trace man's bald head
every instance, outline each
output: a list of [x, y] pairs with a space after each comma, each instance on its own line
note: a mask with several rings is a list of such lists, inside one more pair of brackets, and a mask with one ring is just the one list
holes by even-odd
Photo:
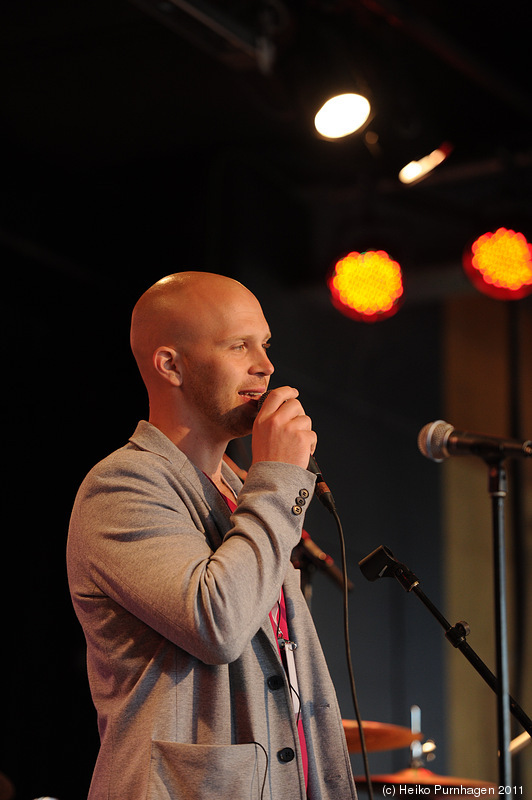
[[203, 327], [208, 319], [212, 318], [223, 304], [231, 304], [243, 298], [258, 303], [250, 291], [240, 283], [228, 277], [211, 273], [190, 271], [171, 274], [163, 278], [152, 286], [140, 297], [133, 310], [131, 326], [131, 348], [144, 381], [148, 385], [153, 374], [153, 355], [158, 348], [166, 346], [185, 351], [201, 335]]

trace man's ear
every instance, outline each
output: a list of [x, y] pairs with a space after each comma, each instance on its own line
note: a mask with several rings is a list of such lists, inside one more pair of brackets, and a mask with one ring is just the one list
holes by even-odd
[[163, 378], [175, 386], [180, 386], [182, 383], [181, 359], [177, 351], [170, 347], [162, 346], [153, 353], [153, 361], [156, 372]]

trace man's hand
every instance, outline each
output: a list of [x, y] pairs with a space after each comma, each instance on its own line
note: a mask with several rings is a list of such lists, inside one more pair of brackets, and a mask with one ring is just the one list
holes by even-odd
[[314, 452], [317, 441], [316, 433], [312, 429], [312, 421], [306, 414], [301, 404], [297, 398], [299, 393], [297, 389], [285, 386], [273, 390], [269, 392], [255, 420], [252, 435], [252, 463], [263, 461], [277, 461], [297, 465], [307, 469], [310, 455]]

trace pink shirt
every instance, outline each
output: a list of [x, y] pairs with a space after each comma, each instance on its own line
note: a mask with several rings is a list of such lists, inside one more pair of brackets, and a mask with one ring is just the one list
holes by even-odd
[[[284, 654], [279, 645], [279, 631], [285, 641], [289, 641], [289, 635], [286, 614], [286, 608], [283, 589], [281, 587], [281, 591], [278, 606], [269, 613], [270, 619], [276, 639], [279, 653], [281, 660], [286, 672], [287, 668]], [[303, 768], [306, 788], [308, 789], [308, 754], [300, 709], [297, 715], [297, 728], [299, 737]], [[236, 508], [236, 503], [226, 496], [222, 495], [232, 513]], [[273, 615], [277, 611], [276, 617]]]
[[[286, 614], [286, 608], [283, 589], [281, 589], [279, 604], [278, 609], [278, 614], [274, 617], [275, 608], [269, 615], [276, 639], [279, 653], [286, 672], [287, 670], [285, 659], [284, 647], [281, 651], [278, 634], [279, 630], [284, 640], [289, 640], [289, 635]], [[300, 710], [297, 712], [297, 726], [300, 743], [301, 754], [306, 787], [308, 790], [308, 756], [304, 731]]]

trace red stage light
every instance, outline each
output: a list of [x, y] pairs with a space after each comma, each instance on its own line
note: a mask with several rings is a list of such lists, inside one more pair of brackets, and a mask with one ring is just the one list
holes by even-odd
[[502, 227], [493, 233], [486, 233], [479, 237], [464, 254], [463, 261], [464, 270], [473, 285], [480, 291], [496, 299], [513, 300], [524, 297], [532, 292], [532, 248], [523, 234]]
[[400, 306], [403, 294], [402, 274], [399, 264], [390, 258], [386, 252], [380, 251], [352, 252], [337, 262], [327, 280], [333, 305], [344, 314], [354, 319], [366, 322], [375, 322], [394, 315]]

